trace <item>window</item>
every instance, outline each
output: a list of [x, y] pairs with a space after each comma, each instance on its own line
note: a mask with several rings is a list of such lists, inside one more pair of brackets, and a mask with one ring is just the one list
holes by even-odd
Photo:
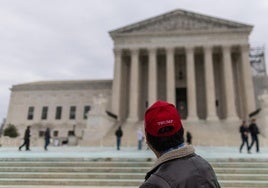
[[76, 117], [75, 118], [76, 112], [76, 107], [75, 106], [71, 106], [70, 109], [69, 119], [75, 119]]
[[61, 119], [62, 111], [62, 107], [61, 106], [57, 106], [56, 109], [55, 119], [60, 120]]
[[72, 131], [68, 131], [68, 136], [74, 136], [75, 134], [73, 130]]
[[29, 120], [33, 120], [34, 116], [34, 108], [35, 107], [31, 106], [28, 108], [28, 112], [27, 119]]
[[39, 137], [44, 137], [45, 133], [44, 131], [39, 131]]
[[179, 73], [179, 80], [183, 80], [184, 78], [183, 72], [181, 70]]
[[87, 119], [88, 115], [89, 110], [90, 112], [91, 107], [89, 106], [84, 106], [84, 114], [83, 115], [84, 119]]
[[44, 120], [48, 119], [47, 118], [48, 112], [48, 107], [46, 106], [45, 105], [42, 109], [41, 119]]
[[54, 138], [55, 137], [58, 137], [59, 131], [57, 130], [56, 129], [53, 133]]

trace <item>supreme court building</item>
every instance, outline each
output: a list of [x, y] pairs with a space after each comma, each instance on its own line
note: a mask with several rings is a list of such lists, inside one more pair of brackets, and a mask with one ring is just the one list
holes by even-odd
[[182, 10], [176, 10], [171, 12], [111, 31], [110, 34], [114, 43], [114, 77], [112, 91], [112, 109], [113, 113], [117, 114], [120, 120], [126, 120], [131, 122], [138, 121], [143, 119], [143, 115], [147, 107], [157, 100], [165, 100], [176, 105], [184, 120], [196, 120], [200, 119], [209, 120], [218, 120], [222, 119], [231, 120], [237, 120], [245, 117], [251, 112], [255, 110], [255, 103], [252, 78], [249, 60], [249, 35], [252, 30], [253, 26], [199, 14]]

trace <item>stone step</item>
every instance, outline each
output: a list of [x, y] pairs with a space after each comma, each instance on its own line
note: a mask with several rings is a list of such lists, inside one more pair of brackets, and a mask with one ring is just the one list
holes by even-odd
[[80, 179], [43, 179], [39, 178], [31, 179], [15, 178], [11, 179], [0, 178], [0, 185], [14, 185], [12, 186], [19, 185], [37, 185], [35, 186], [44, 185], [48, 185], [67, 186], [65, 185], [72, 186], [134, 186], [138, 187], [143, 181], [144, 180], [136, 179], [107, 179], [109, 180], [103, 179], [86, 179], [88, 180]]
[[[70, 166], [72, 167], [66, 166], [61, 167], [55, 166], [46, 167], [42, 166], [30, 166], [32, 167], [24, 166], [20, 167], [12, 166], [10, 167], [6, 166], [0, 168], [0, 172], [95, 172], [112, 173], [110, 172], [117, 173], [145, 173], [151, 168], [145, 167], [138, 167], [134, 166], [130, 167], [107, 167], [103, 166], [99, 167], [76, 167]], [[268, 168], [226, 168], [218, 167], [214, 169], [217, 174], [228, 174], [226, 173], [233, 174], [268, 174]]]
[[220, 180], [232, 180], [239, 181], [243, 180], [244, 182], [244, 180], [259, 181], [268, 181], [268, 174], [217, 174], [217, 178]]
[[212, 168], [217, 168], [221, 167], [225, 168], [229, 167], [234, 168], [268, 168], [268, 163], [266, 162], [210, 162], [210, 164], [214, 167]]
[[26, 172], [28, 173], [22, 172], [0, 172], [0, 178], [5, 178], [3, 179], [12, 178], [10, 179], [15, 178], [19, 179], [22, 178], [29, 179], [33, 178], [52, 179], [61, 179], [65, 178], [70, 179], [131, 179], [131, 178], [135, 179], [139, 179], [143, 180], [145, 175], [144, 173], [99, 173], [93, 172], [89, 173], [87, 172], [83, 173], [79, 172], [73, 173], [74, 172], [68, 173], [53, 173], [49, 172], [43, 173], [32, 173]]
[[97, 167], [101, 166], [110, 167], [146, 167], [150, 168], [153, 164], [154, 163], [146, 162], [117, 162], [113, 161], [109, 162], [95, 161], [75, 162], [70, 162], [54, 161], [50, 162], [52, 161], [17, 161], [13, 162], [7, 161], [9, 162], [4, 161], [0, 161], [0, 167], [56, 167], [54, 166], [61, 167]]
[[[111, 162], [103, 161], [91, 161], [77, 162], [49, 161], [13, 161], [15, 162], [9, 161], [0, 161], [0, 167], [10, 167], [14, 166], [19, 167], [23, 167], [25, 166], [29, 167], [33, 166], [38, 167], [56, 167], [54, 166], [63, 167], [67, 166], [72, 167], [96, 167], [100, 166], [111, 167], [146, 167], [150, 168], [153, 164], [153, 162], [133, 162], [121, 161], [123, 162], [115, 161], [109, 161]], [[214, 167], [212, 168], [268, 168], [268, 163], [266, 162], [217, 162], [219, 163], [211, 162], [213, 163], [209, 163]]]
[[266, 181], [250, 181], [242, 180], [244, 181], [239, 180], [241, 181], [229, 180], [220, 180], [219, 182], [222, 188], [243, 188], [241, 187], [246, 188], [267, 188], [268, 186], [268, 180]]
[[[51, 179], [64, 179], [62, 178], [71, 179], [107, 179], [105, 180], [112, 179], [139, 179], [143, 180], [145, 175], [144, 173], [91, 173], [30, 173], [20, 172], [22, 173], [14, 172], [8, 172], [10, 173], [4, 172], [6, 173], [0, 173], [0, 178], [8, 179], [6, 178], [14, 179], [12, 178], [19, 179], [23, 178], [28, 179], [34, 178]], [[250, 181], [268, 180], [268, 175], [266, 174], [217, 174], [218, 179], [223, 180], [252, 180]]]
[[0, 170], [0, 172], [28, 172], [26, 173], [33, 172], [97, 172], [116, 173], [121, 173], [125, 172], [130, 173], [145, 173], [149, 170], [148, 169], [147, 167], [130, 167], [132, 168], [126, 167], [109, 167], [111, 168], [103, 167], [59, 167], [1, 167]]
[[[126, 162], [130, 162], [130, 163], [134, 162], [139, 162], [143, 163], [152, 162], [155, 160], [155, 157], [141, 158], [132, 158], [134, 157], [128, 158], [117, 158], [103, 157], [99, 158], [89, 157], [30, 157], [27, 155], [29, 157], [1, 157], [0, 159], [0, 163], [3, 162], [17, 162], [15, 161], [24, 162], [53, 162], [121, 162], [119, 163]], [[264, 158], [221, 158], [217, 159], [213, 158], [206, 158], [206, 160], [210, 162], [212, 164], [224, 164], [233, 163], [231, 164], [240, 163], [253, 163], [251, 164], [258, 163], [267, 164], [268, 160], [268, 159]]]
[[155, 158], [108, 158], [110, 157], [102, 158], [93, 158], [75, 157], [77, 158], [71, 157], [54, 157], [56, 158], [50, 157], [13, 157], [11, 158], [0, 158], [0, 162], [42, 162], [121, 162], [119, 163], [126, 162], [147, 162], [151, 162], [155, 160]]
[[[95, 187], [104, 186], [108, 186], [106, 187], [114, 186], [118, 187], [122, 186], [125, 187], [129, 187], [133, 186], [137, 187], [143, 182], [140, 180], [135, 179], [113, 180], [106, 180], [92, 179], [88, 180], [66, 179], [18, 179], [20, 178], [6, 179], [0, 178], [0, 185], [3, 186], [13, 186], [22, 185], [26, 186], [27, 185], [34, 186], [34, 185], [39, 187], [39, 185], [46, 186], [76, 186], [74, 187], [81, 186], [97, 186]], [[268, 181], [254, 181], [242, 180], [238, 181], [230, 180], [219, 180], [219, 184], [220, 183], [222, 188], [227, 188], [234, 187], [238, 188], [243, 187], [243, 188], [247, 187], [256, 188], [267, 188], [268, 182]]]
[[[59, 160], [51, 159], [47, 159], [37, 160], [33, 159], [33, 161], [29, 160], [22, 159], [10, 160], [6, 160], [0, 159], [0, 167], [11, 166], [37, 166], [41, 167], [43, 166], [47, 167], [54, 166], [60, 166], [62, 167], [67, 166], [72, 167], [70, 166], [79, 167], [88, 167], [86, 166], [93, 167], [103, 166], [112, 167], [148, 167], [150, 168], [153, 164], [153, 162], [143, 160], [139, 161], [117, 161], [119, 160], [111, 161], [105, 161], [99, 160], [95, 161], [93, 160], [89, 161], [87, 160], [83, 161], [69, 160], [69, 161], [65, 159], [64, 160], [58, 159]], [[227, 167], [234, 168], [268, 168], [268, 163], [267, 161], [261, 162], [253, 162], [249, 161], [239, 162], [240, 161], [234, 162], [225, 162], [227, 161], [221, 162], [214, 162], [214, 161], [209, 163], [215, 168], [223, 167], [224, 168], [229, 168]]]
[[[137, 188], [137, 186], [77, 186], [73, 185], [75, 186], [61, 186], [61, 188]], [[51, 185], [47, 185], [43, 186], [42, 185], [38, 185], [38, 188], [59, 188], [56, 184], [56, 186]], [[30, 185], [25, 186], [23, 185], [22, 185], [16, 185], [16, 188], [36, 188], [35, 184], [34, 186]], [[0, 188], [14, 188], [14, 186], [7, 185], [1, 186], [0, 184]]]
[[216, 173], [217, 174], [228, 174], [226, 173], [231, 174], [268, 174], [268, 168], [214, 168], [214, 170]]

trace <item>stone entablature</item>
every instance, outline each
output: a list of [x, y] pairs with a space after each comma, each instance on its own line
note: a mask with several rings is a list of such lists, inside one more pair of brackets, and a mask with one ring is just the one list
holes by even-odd
[[32, 90], [30, 91], [39, 90], [74, 90], [93, 89], [108, 89], [112, 87], [112, 80], [76, 80], [71, 81], [44, 81], [28, 83], [24, 84], [20, 84], [12, 86], [11, 91], [27, 91]]
[[205, 46], [203, 45], [217, 46], [228, 45], [233, 46], [244, 45], [248, 45], [248, 34], [232, 33], [234, 34], [212, 34], [206, 33], [206, 34], [202, 36], [198, 35], [191, 35], [173, 36], [157, 37], [159, 36], [142, 37], [134, 36], [136, 37], [123, 38], [119, 38], [114, 41], [114, 48], [117, 49], [133, 49], [138, 48], [143, 49], [158, 48], [179, 47], [177, 48], [188, 46]]

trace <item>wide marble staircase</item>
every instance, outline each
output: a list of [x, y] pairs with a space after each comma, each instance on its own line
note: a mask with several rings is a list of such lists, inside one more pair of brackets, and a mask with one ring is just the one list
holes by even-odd
[[[44, 188], [54, 188], [58, 187], [79, 188], [83, 187], [96, 188], [119, 187], [132, 188], [137, 187], [143, 182], [144, 176], [153, 163], [152, 159], [148, 158], [131, 159], [123, 158], [47, 158], [0, 158], [0, 188], [31, 188], [35, 187]], [[223, 188], [268, 188], [268, 160], [260, 159], [209, 159], [209, 160], [216, 172], [220, 183]]]

